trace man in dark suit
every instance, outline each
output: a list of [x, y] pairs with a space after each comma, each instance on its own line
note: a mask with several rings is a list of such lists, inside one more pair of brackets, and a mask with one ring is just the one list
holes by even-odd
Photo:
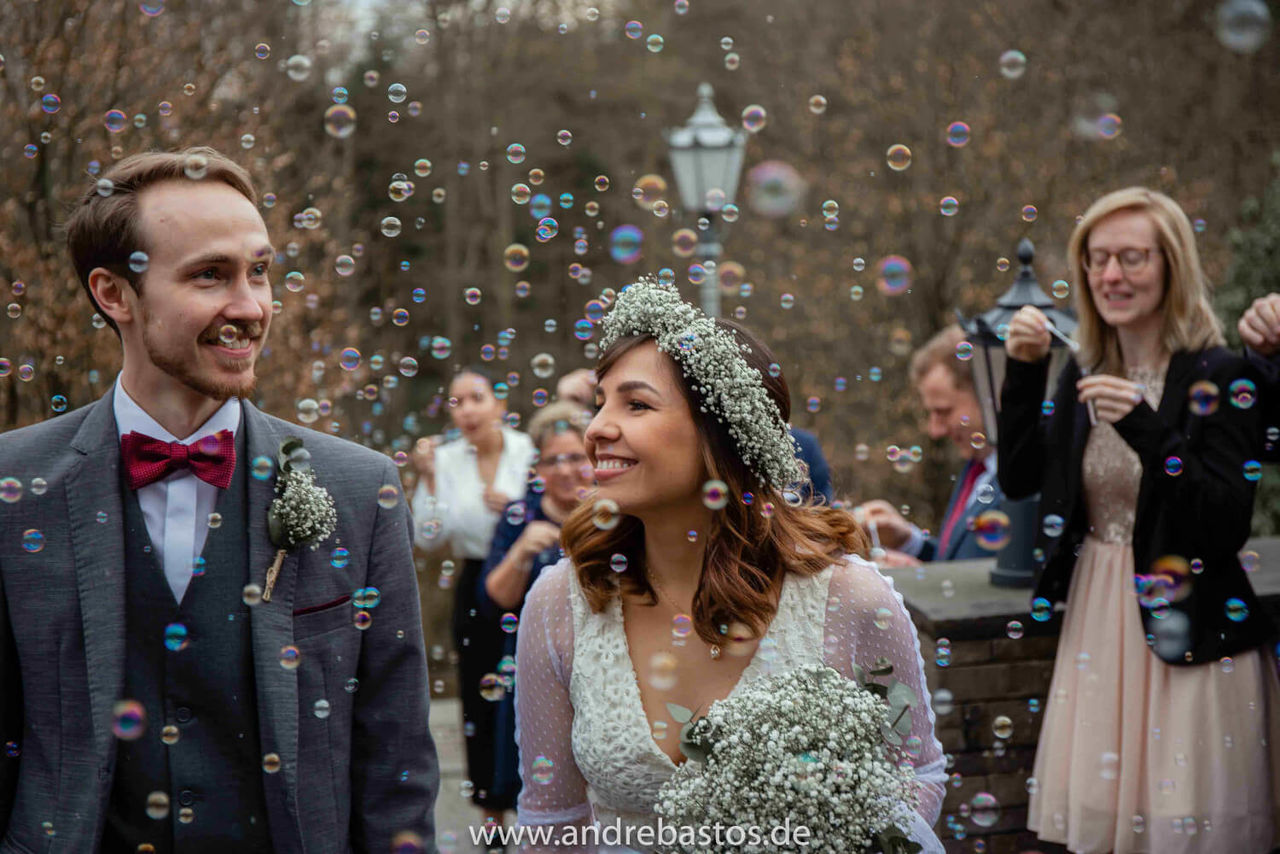
[[828, 505], [832, 504], [833, 494], [829, 466], [816, 435], [800, 428], [791, 427], [790, 432], [797, 448], [797, 455], [807, 468], [809, 479], [802, 487], [802, 497], [806, 499], [815, 498]]
[[[269, 271], [274, 255], [248, 173], [209, 148], [135, 156], [115, 163], [81, 199], [67, 224], [68, 247], [89, 300], [122, 340], [123, 364], [115, 383], [103, 398], [54, 419], [0, 436], [0, 680], [0, 852], [366, 852], [434, 850], [432, 811], [439, 773], [428, 725], [428, 682], [411, 545], [411, 523], [394, 465], [377, 452], [270, 417], [249, 403], [273, 310]], [[267, 522], [276, 495], [285, 504], [282, 525]]]
[[891, 565], [917, 561], [954, 560], [988, 557], [993, 553], [981, 546], [972, 526], [973, 520], [985, 511], [999, 509], [1003, 499], [996, 476], [996, 459], [993, 446], [987, 443], [969, 361], [957, 358], [957, 347], [966, 339], [963, 330], [956, 324], [939, 331], [913, 355], [908, 373], [926, 411], [928, 436], [936, 441], [948, 438], [965, 463], [955, 482], [938, 534], [930, 536], [908, 520], [889, 502], [878, 498], [860, 505], [855, 512], [865, 526], [875, 525], [881, 546], [890, 551], [885, 560]]
[[1259, 390], [1259, 402], [1262, 408], [1264, 430], [1263, 443], [1265, 459], [1271, 462], [1280, 462], [1280, 293], [1272, 293], [1256, 299], [1238, 322], [1237, 329], [1246, 348], [1246, 355], [1259, 371], [1265, 382]]

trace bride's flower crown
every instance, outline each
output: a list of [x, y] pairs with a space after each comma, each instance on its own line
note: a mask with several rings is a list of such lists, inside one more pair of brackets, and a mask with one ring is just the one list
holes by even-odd
[[702, 411], [709, 411], [726, 427], [746, 465], [762, 480], [781, 491], [803, 479], [793, 440], [778, 407], [765, 388], [762, 376], [741, 355], [751, 348], [738, 342], [732, 332], [718, 326], [699, 309], [682, 299], [675, 287], [646, 278], [624, 287], [603, 322], [600, 345], [603, 350], [627, 335], [652, 336], [660, 350], [675, 359], [703, 402]]

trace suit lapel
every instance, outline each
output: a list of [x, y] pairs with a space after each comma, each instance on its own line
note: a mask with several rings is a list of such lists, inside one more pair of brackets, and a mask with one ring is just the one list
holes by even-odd
[[[92, 405], [70, 446], [82, 456], [71, 467], [65, 485], [68, 528], [73, 547], [92, 714], [94, 742], [99, 760], [106, 765], [113, 749], [112, 710], [123, 692], [125, 653], [125, 580], [124, 515], [121, 494], [119, 443], [112, 401], [114, 388]], [[99, 513], [106, 513], [107, 523], [96, 522]]]
[[[293, 643], [293, 606], [299, 557], [296, 551], [285, 556], [270, 602], [261, 602], [251, 610], [251, 631], [261, 740], [264, 752], [279, 754], [290, 816], [296, 818], [298, 739], [298, 690], [296, 673], [280, 665], [281, 650]], [[265, 457], [272, 462], [270, 476], [262, 480], [251, 473], [248, 480], [247, 519], [251, 583], [265, 585], [266, 572], [274, 558], [276, 549], [270, 542], [266, 521], [268, 508], [275, 497], [275, 462], [281, 441], [285, 438], [262, 413], [246, 400], [242, 399], [243, 425], [246, 432], [247, 464], [252, 472], [254, 459]], [[268, 800], [275, 799], [268, 785]]]

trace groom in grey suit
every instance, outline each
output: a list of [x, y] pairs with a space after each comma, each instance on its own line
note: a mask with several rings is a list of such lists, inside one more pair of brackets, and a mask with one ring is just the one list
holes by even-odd
[[[123, 343], [123, 366], [110, 392], [88, 406], [0, 436], [0, 854], [47, 852], [277, 852], [281, 854], [434, 851], [432, 811], [440, 777], [428, 725], [428, 678], [411, 550], [411, 522], [395, 468], [383, 454], [265, 415], [249, 402], [272, 313], [269, 268], [274, 255], [247, 172], [210, 149], [138, 155], [114, 164], [82, 198], [67, 224], [68, 244], [83, 287]], [[304, 450], [292, 457], [332, 499], [337, 521], [323, 525], [326, 501], [312, 499], [301, 512], [317, 524], [286, 543], [268, 524], [283, 442], [300, 438]]]

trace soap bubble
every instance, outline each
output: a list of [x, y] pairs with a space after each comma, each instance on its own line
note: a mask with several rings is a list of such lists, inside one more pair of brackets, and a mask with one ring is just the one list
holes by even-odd
[[529, 266], [530, 260], [530, 253], [528, 247], [519, 243], [512, 243], [504, 251], [504, 265], [509, 271], [518, 272], [525, 270]]
[[749, 191], [749, 204], [753, 211], [768, 218], [778, 218], [788, 216], [799, 206], [807, 188], [806, 182], [797, 170], [789, 164], [779, 160], [769, 160], [754, 166], [747, 174], [747, 184]]
[[768, 117], [766, 109], [762, 106], [754, 104], [743, 109], [741, 117], [742, 119], [742, 125], [749, 133], [757, 133], [763, 129], [767, 123]]
[[652, 210], [654, 206], [663, 196], [667, 189], [667, 183], [662, 176], [654, 174], [646, 174], [637, 179], [633, 187], [632, 196], [640, 207], [647, 210]]
[[592, 523], [600, 530], [610, 530], [616, 527], [621, 518], [620, 509], [616, 502], [610, 499], [601, 499], [596, 501], [593, 508]]
[[326, 109], [324, 116], [324, 127], [327, 134], [334, 138], [343, 139], [350, 137], [356, 129], [356, 112], [354, 108], [345, 104], [333, 104]]
[[975, 519], [974, 528], [980, 546], [989, 551], [996, 551], [1005, 547], [1010, 541], [1012, 533], [1009, 517], [1000, 510], [990, 510], [981, 514]]
[[1216, 384], [1208, 380], [1200, 380], [1192, 384], [1188, 392], [1189, 408], [1192, 414], [1199, 416], [1208, 416], [1217, 411], [1219, 404], [1219, 389]]
[[310, 74], [312, 67], [312, 60], [305, 55], [295, 54], [287, 59], [285, 63], [285, 70], [288, 77], [292, 80], [299, 82], [306, 80]]
[[1006, 50], [999, 59], [999, 68], [1002, 75], [1009, 80], [1021, 78], [1026, 70], [1027, 59], [1024, 53], [1018, 50]]
[[969, 125], [962, 121], [955, 121], [948, 125], [947, 130], [947, 142], [949, 146], [957, 148], [963, 147], [968, 144], [970, 137], [971, 130]]
[[728, 503], [730, 491], [728, 485], [723, 481], [712, 479], [703, 484], [703, 502], [706, 507], [713, 510], [723, 509]]
[[127, 126], [128, 118], [123, 111], [116, 109], [112, 109], [105, 113], [103, 121], [105, 128], [112, 133], [119, 133]]
[[136, 740], [142, 736], [146, 728], [146, 714], [144, 706], [136, 700], [126, 699], [115, 702], [113, 709], [112, 732], [118, 739], [129, 741]]
[[882, 259], [878, 265], [877, 286], [881, 292], [888, 296], [895, 296], [905, 293], [911, 286], [913, 269], [909, 260], [904, 257], [896, 255], [890, 255]]
[[641, 229], [633, 225], [621, 225], [610, 232], [610, 257], [619, 264], [634, 264], [641, 259], [644, 234]]
[[1226, 0], [1217, 8], [1216, 19], [1216, 34], [1220, 43], [1230, 51], [1240, 54], [1251, 54], [1260, 49], [1269, 36], [1272, 24], [1270, 11], [1265, 0]]
[[900, 172], [905, 170], [911, 165], [912, 159], [912, 154], [910, 149], [906, 145], [898, 143], [891, 146], [886, 153], [886, 160], [887, 164], [893, 171]]
[[987, 792], [980, 792], [972, 798], [969, 804], [971, 811], [970, 820], [979, 827], [990, 828], [998, 822], [1001, 810], [998, 802], [994, 795]]
[[1257, 392], [1255, 383], [1247, 378], [1239, 378], [1230, 383], [1228, 389], [1232, 406], [1241, 409], [1247, 409], [1252, 407], [1256, 399]]

